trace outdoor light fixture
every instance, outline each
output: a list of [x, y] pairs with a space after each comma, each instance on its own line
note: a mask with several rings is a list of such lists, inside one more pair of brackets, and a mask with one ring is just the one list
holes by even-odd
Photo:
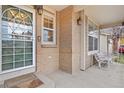
[[122, 22], [122, 26], [124, 26], [124, 22]]
[[34, 5], [34, 8], [38, 11], [36, 12], [40, 15], [42, 15], [43, 11], [43, 5]]
[[38, 43], [39, 42], [41, 42], [41, 36], [37, 36]]
[[81, 25], [81, 18], [80, 16], [77, 20], [77, 25]]

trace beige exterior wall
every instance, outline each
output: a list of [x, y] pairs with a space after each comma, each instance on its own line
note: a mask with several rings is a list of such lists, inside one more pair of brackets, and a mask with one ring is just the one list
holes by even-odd
[[80, 65], [81, 63], [80, 67], [81, 65], [81, 70], [85, 70], [94, 64], [94, 59], [93, 54], [88, 54], [88, 45], [89, 47], [88, 42], [88, 17], [85, 13], [85, 10], [81, 10], [80, 13], [81, 11], [81, 17], [82, 21], [81, 28], [81, 37], [80, 35], [81, 39], [81, 43], [80, 41], [81, 45], [81, 60], [80, 63], [81, 61]]
[[[41, 44], [41, 40], [39, 43], [37, 39], [36, 43], [37, 47], [36, 46], [37, 50], [36, 48], [37, 52], [36, 54], [37, 62], [37, 72], [40, 72], [44, 74], [48, 74], [57, 70], [58, 70], [59, 64], [59, 13], [58, 13], [55, 11], [50, 11], [50, 9], [47, 9], [47, 10], [56, 14], [56, 25], [57, 23], [56, 28], [56, 33], [57, 39], [56, 37], [57, 45], [52, 47], [47, 46], [49, 47], [43, 47]], [[38, 15], [36, 12], [37, 17], [36, 15], [37, 19], [36, 17], [37, 22], [36, 27], [37, 25], [36, 29], [37, 27], [36, 32], [36, 37], [41, 36], [42, 32], [41, 34], [42, 24], [42, 15]]]
[[[80, 69], [84, 70], [93, 65], [93, 55], [88, 55], [88, 44], [87, 27], [87, 16], [84, 16], [84, 10], [79, 11], [77, 12], [74, 8], [74, 6], [70, 6], [60, 11], [60, 53], [59, 51], [60, 55], [59, 65], [60, 69], [69, 73], [73, 74], [77, 73]], [[77, 20], [79, 17], [80, 15], [81, 17], [81, 25], [77, 25]]]
[[[88, 41], [87, 32], [87, 18], [88, 17], [84, 18], [84, 12], [82, 9], [81, 14], [80, 13], [80, 12], [75, 11], [74, 6], [70, 6], [64, 9], [59, 12], [57, 12], [48, 8], [44, 7], [47, 10], [56, 14], [56, 33], [57, 39], [56, 37], [57, 44], [56, 46], [50, 47], [44, 47], [41, 45], [41, 41], [38, 41], [38, 36], [41, 36], [42, 24], [42, 15], [38, 15], [36, 12], [36, 59], [37, 69], [36, 67], [37, 72], [41, 72], [43, 74], [48, 74], [55, 71], [59, 69], [69, 73], [73, 74], [77, 73], [80, 69], [82, 67], [85, 69], [92, 65], [93, 63], [93, 57], [92, 55], [88, 55], [88, 48], [87, 39]], [[81, 15], [82, 23], [81, 25], [77, 25], [77, 20], [79, 16], [79, 15]]]
[[72, 27], [72, 69], [73, 73], [71, 74], [74, 74], [78, 72], [79, 70], [80, 72], [80, 63], [81, 59], [80, 54], [81, 56], [80, 52], [81, 54], [81, 26], [79, 25], [77, 25], [77, 19], [79, 18], [80, 12], [73, 12]]
[[59, 57], [60, 57], [59, 63], [59, 67], [60, 69], [65, 71], [69, 73], [72, 73], [72, 20], [73, 6], [70, 6], [66, 8], [61, 11], [60, 12], [60, 42], [59, 47], [60, 45], [59, 49], [60, 47], [59, 51], [60, 49], [59, 53], [60, 53]]
[[80, 26], [77, 25], [77, 19], [79, 16], [78, 12], [74, 12], [74, 7], [72, 6], [70, 6], [66, 8], [61, 11], [60, 12], [60, 54], [59, 58], [60, 56], [59, 65], [60, 69], [69, 73], [74, 74], [80, 70], [80, 33], [81, 29], [80, 31]]

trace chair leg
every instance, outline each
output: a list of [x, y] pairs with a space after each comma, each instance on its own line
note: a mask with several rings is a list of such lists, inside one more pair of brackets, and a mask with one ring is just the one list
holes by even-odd
[[111, 62], [110, 60], [109, 60], [107, 64], [109, 69]]
[[98, 65], [100, 69], [101, 67], [101, 62], [98, 62]]
[[111, 59], [110, 62], [111, 63], [113, 63]]

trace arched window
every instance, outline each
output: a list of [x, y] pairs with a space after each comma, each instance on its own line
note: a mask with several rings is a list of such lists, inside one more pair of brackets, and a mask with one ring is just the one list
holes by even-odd
[[30, 12], [20, 8], [12, 6], [5, 5], [3, 6], [2, 7], [2, 28], [1, 32], [2, 42], [2, 71], [5, 71], [15, 69], [26, 67], [33, 65], [33, 33], [33, 14]]

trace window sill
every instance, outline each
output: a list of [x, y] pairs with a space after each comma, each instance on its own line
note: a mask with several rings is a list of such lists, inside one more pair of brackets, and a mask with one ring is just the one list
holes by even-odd
[[93, 51], [88, 52], [88, 55], [93, 55], [99, 51], [97, 50]]
[[57, 48], [57, 45], [55, 44], [44, 44], [40, 46], [43, 48]]

